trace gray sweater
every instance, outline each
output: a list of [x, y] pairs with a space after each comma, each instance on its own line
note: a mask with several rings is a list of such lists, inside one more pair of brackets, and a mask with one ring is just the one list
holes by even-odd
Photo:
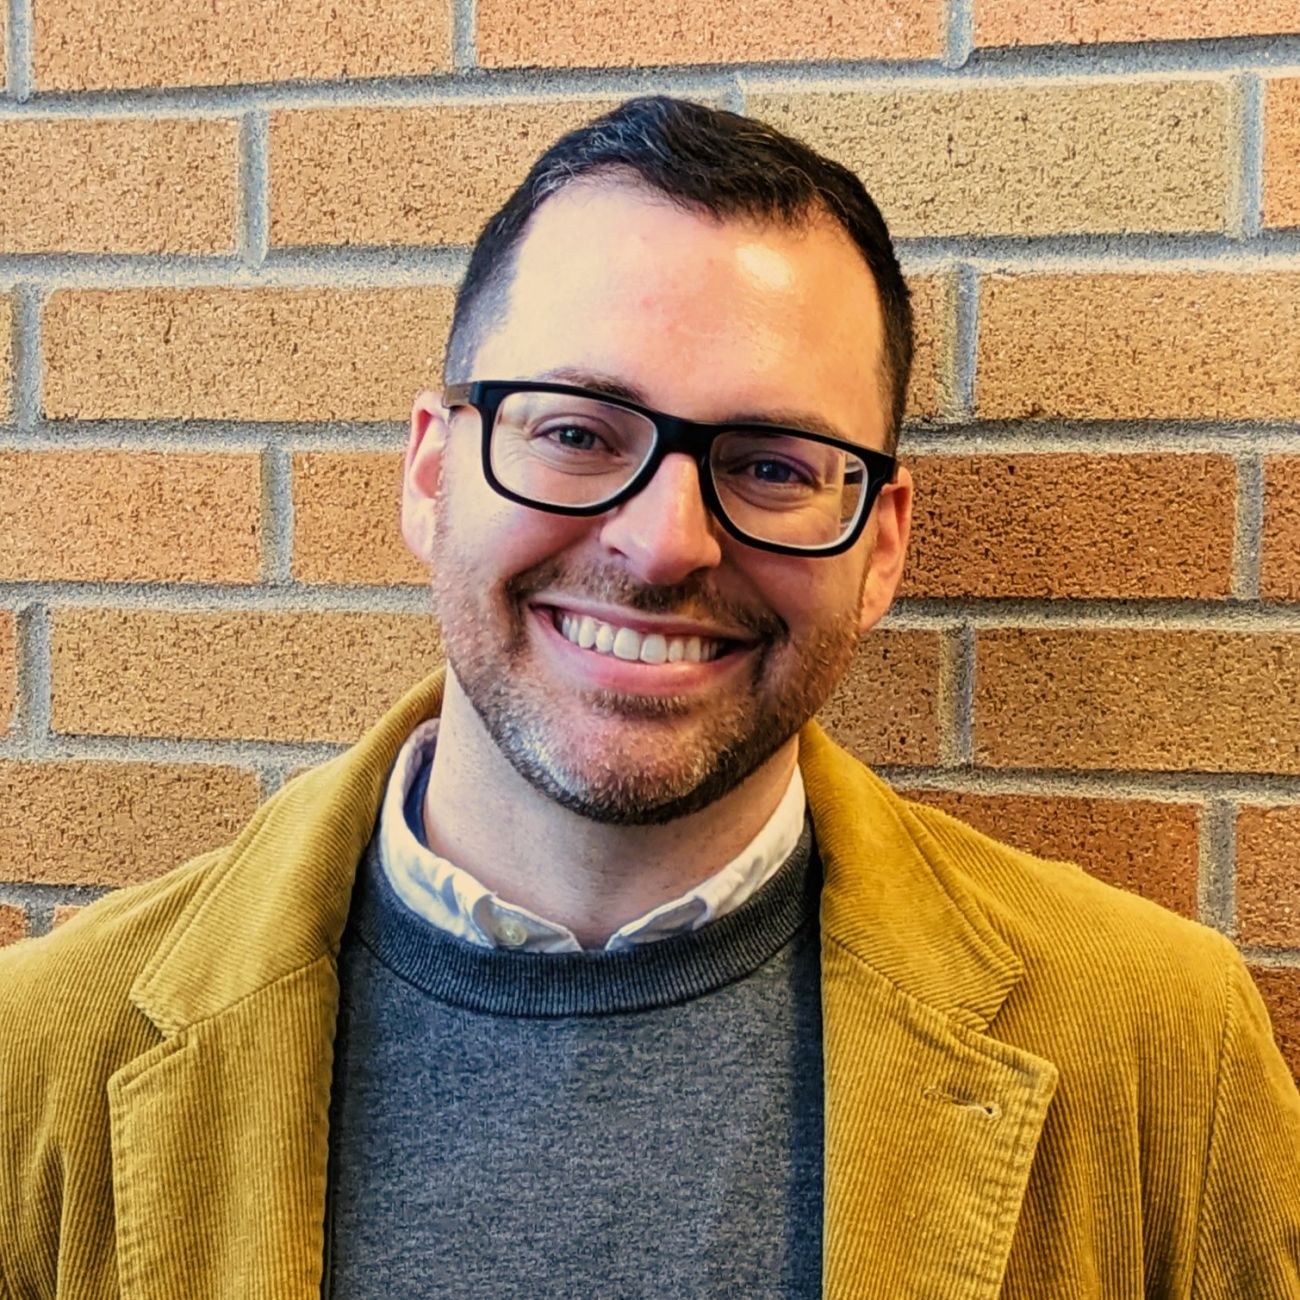
[[796, 850], [774, 877], [739, 909], [694, 931], [625, 951], [543, 955], [477, 948], [438, 930], [406, 908], [390, 889], [373, 841], [362, 865], [340, 957], [341, 994], [332, 1103], [326, 1294], [340, 1300], [446, 1297], [814, 1297], [819, 1295], [822, 1209], [822, 1071], [817, 909], [819, 871], [809, 826]]

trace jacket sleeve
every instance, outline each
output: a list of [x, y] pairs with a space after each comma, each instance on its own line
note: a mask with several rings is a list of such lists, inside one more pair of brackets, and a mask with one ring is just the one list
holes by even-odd
[[1300, 1094], [1273, 1036], [1267, 1010], [1243, 962], [1235, 954], [1228, 972], [1225, 1016], [1192, 1290], [1194, 1300], [1300, 1300]]

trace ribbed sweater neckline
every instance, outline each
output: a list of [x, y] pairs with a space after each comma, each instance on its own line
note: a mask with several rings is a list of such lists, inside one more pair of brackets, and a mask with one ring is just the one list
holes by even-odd
[[394, 892], [380, 863], [377, 836], [372, 839], [361, 865], [344, 945], [357, 938], [388, 970], [437, 1001], [481, 1014], [539, 1018], [635, 1013], [691, 1000], [745, 978], [779, 953], [803, 928], [815, 925], [821, 872], [808, 819], [797, 846], [776, 874], [739, 908], [694, 930], [628, 949], [556, 954], [523, 953], [475, 946], [432, 925], [407, 907]]

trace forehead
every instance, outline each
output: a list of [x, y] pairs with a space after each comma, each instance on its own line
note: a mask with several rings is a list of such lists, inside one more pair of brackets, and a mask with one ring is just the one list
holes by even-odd
[[725, 219], [682, 209], [662, 196], [623, 184], [581, 182], [569, 186], [540, 205], [519, 248], [505, 308], [481, 344], [473, 369], [477, 378], [528, 378], [563, 369], [613, 376], [642, 393], [647, 401], [679, 415], [708, 420], [771, 408], [812, 408], [850, 436], [878, 445], [888, 404], [881, 374], [882, 332], [879, 303], [871, 273], [847, 234], [825, 217], [792, 228], [753, 220]]

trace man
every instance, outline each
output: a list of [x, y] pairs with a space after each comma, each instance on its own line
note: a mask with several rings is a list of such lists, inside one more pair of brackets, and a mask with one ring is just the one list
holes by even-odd
[[449, 669], [416, 689], [352, 750], [277, 794], [230, 847], [98, 904], [61, 931], [0, 958], [0, 1297], [466, 1296], [1278, 1297], [1300, 1295], [1300, 1104], [1245, 968], [1226, 940], [1059, 864], [1042, 863], [895, 796], [809, 722], [898, 588], [908, 534], [911, 482], [892, 458], [912, 346], [906, 291], [876, 208], [850, 174], [769, 129], [726, 113], [657, 98], [633, 101], [555, 144], [480, 237], [456, 306], [444, 390], [417, 398], [405, 474], [403, 533], [429, 568]]

